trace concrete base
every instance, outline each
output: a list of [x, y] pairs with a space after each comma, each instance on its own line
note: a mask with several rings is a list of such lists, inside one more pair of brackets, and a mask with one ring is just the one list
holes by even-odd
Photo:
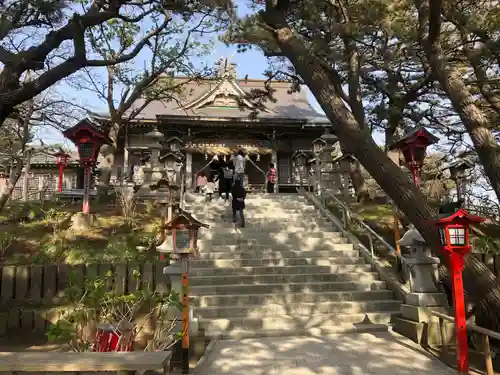
[[[454, 324], [450, 322], [443, 322], [442, 332], [438, 322], [418, 322], [402, 318], [397, 318], [394, 323], [393, 328], [394, 331], [403, 335], [415, 342], [423, 346], [441, 346], [444, 344], [445, 346], [454, 345], [455, 341], [454, 330]], [[443, 332], [444, 340], [441, 337]]]
[[72, 231], [79, 232], [87, 230], [91, 228], [94, 224], [96, 220], [96, 218], [95, 214], [92, 214], [86, 215], [80, 212], [73, 215], [70, 220], [71, 220], [71, 224], [70, 229]]
[[448, 306], [447, 296], [443, 293], [418, 293], [414, 292], [408, 294], [406, 298], [406, 304], [423, 307], [442, 306]]
[[438, 322], [439, 318], [436, 317], [431, 314], [432, 311], [435, 311], [446, 314], [450, 314], [450, 312], [447, 308], [435, 306], [436, 307], [422, 307], [404, 304], [402, 304], [401, 307], [402, 318], [406, 319], [421, 323], [428, 322]]

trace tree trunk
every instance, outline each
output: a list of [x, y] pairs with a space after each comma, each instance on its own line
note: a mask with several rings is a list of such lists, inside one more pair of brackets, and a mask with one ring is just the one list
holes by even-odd
[[[500, 147], [490, 129], [495, 126], [491, 122], [491, 118], [476, 104], [476, 100], [466, 85], [459, 68], [449, 65], [439, 42], [439, 35], [431, 35], [429, 24], [436, 21], [430, 19], [429, 3], [425, 1], [415, 1], [419, 15], [419, 35], [420, 43], [425, 52], [433, 73], [450, 100], [453, 107], [462, 121], [470, 137], [492, 187], [500, 202]], [[439, 15], [438, 24], [440, 21], [441, 9], [433, 9], [434, 15]], [[436, 34], [440, 32], [439, 26], [434, 26], [432, 33]]]
[[[288, 27], [280, 27], [285, 24], [282, 17], [275, 18], [272, 14], [265, 17], [272, 26], [276, 27], [275, 38], [281, 52], [288, 58], [314, 95], [330, 120], [334, 131], [347, 151], [352, 153], [362, 164], [370, 174], [420, 232], [428, 242], [436, 248], [437, 238], [436, 229], [428, 224], [429, 219], [435, 218], [436, 212], [430, 207], [422, 193], [374, 142], [369, 132], [357, 123], [351, 112], [347, 109], [329, 78], [329, 74], [324, 67], [305, 46], [301, 39], [294, 34]], [[478, 307], [477, 314], [488, 321], [487, 326], [496, 330], [500, 328], [500, 284], [490, 270], [481, 262], [469, 255], [465, 260], [465, 265], [463, 273], [465, 289]], [[438, 252], [444, 262], [444, 257]]]
[[360, 202], [366, 202], [370, 200], [369, 190], [363, 175], [361, 171], [361, 165], [359, 161], [355, 161], [355, 162], [351, 164], [351, 168], [349, 173], [354, 189], [356, 193], [357, 201]]
[[8, 185], [6, 190], [0, 194], [0, 211], [1, 213], [12, 194], [18, 181], [21, 176], [23, 167], [23, 163], [18, 163], [14, 169], [13, 169], [9, 178]]

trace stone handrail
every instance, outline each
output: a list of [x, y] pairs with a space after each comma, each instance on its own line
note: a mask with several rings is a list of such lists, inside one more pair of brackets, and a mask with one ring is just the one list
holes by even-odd
[[[388, 272], [386, 267], [375, 254], [372, 255], [372, 251], [365, 247], [365, 246], [359, 239], [343, 226], [342, 222], [323, 204], [315, 194], [299, 190], [299, 192], [310, 200], [321, 212], [325, 216], [333, 222], [341, 231], [344, 236], [360, 251], [360, 255], [364, 258], [367, 263], [371, 264], [379, 275], [381, 279], [387, 283], [390, 289], [394, 291], [399, 299], [406, 301], [408, 295], [410, 291], [395, 275], [393, 272]], [[402, 263], [403, 267], [408, 264]]]
[[[483, 338], [483, 349], [485, 362], [486, 372], [487, 375], [494, 375], [495, 373], [493, 368], [492, 359], [492, 353], [489, 340], [490, 337], [500, 341], [500, 333], [481, 327], [471, 323], [466, 323], [467, 330], [481, 334]], [[439, 318], [439, 325], [442, 329], [444, 321], [454, 322], [454, 317], [450, 316], [446, 314], [435, 311], [431, 311], [431, 314]]]

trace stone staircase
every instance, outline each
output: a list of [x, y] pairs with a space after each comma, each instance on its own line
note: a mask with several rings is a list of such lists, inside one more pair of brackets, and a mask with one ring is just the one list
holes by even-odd
[[330, 333], [386, 329], [392, 320], [400, 314], [400, 302], [396, 300], [385, 284], [337, 229], [300, 195], [248, 195], [246, 202], [246, 228], [236, 228], [232, 222], [230, 205], [218, 200], [205, 204], [200, 196], [187, 207], [200, 220], [210, 225], [209, 229], [203, 231], [199, 240], [200, 258], [191, 262], [190, 279], [190, 292], [193, 297], [194, 316], [199, 318], [199, 326], [206, 337], [251, 337], [311, 334], [323, 335]]

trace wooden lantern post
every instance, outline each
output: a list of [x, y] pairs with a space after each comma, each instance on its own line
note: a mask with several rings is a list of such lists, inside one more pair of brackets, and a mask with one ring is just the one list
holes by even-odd
[[468, 374], [469, 367], [468, 356], [468, 345], [466, 323], [466, 316], [462, 272], [464, 265], [464, 258], [471, 250], [469, 243], [469, 229], [470, 225], [483, 222], [485, 218], [472, 215], [461, 208], [453, 213], [441, 213], [437, 219], [431, 222], [437, 226], [439, 234], [440, 250], [447, 258], [452, 283], [453, 303], [455, 321], [457, 352], [457, 361], [458, 371], [464, 374]]
[[420, 127], [406, 134], [400, 139], [389, 146], [389, 150], [400, 150], [403, 154], [406, 166], [409, 168], [412, 174], [413, 183], [418, 187], [420, 184], [420, 174], [426, 154], [427, 147], [438, 142], [439, 138], [436, 137], [423, 127]]
[[88, 120], [82, 120], [75, 126], [64, 131], [63, 135], [74, 143], [78, 150], [79, 158], [80, 162], [84, 169], [84, 190], [82, 212], [87, 215], [90, 213], [90, 198], [91, 170], [96, 164], [98, 154], [102, 145], [107, 144], [109, 145], [113, 143], [110, 138], [98, 129]]
[[69, 155], [66, 153], [61, 149], [59, 151], [52, 155], [56, 158], [56, 163], [59, 167], [58, 186], [58, 192], [61, 193], [63, 189], [63, 182], [64, 170], [67, 165], [67, 160], [68, 162]]
[[161, 228], [167, 231], [170, 231], [170, 235], [166, 237], [165, 241], [156, 249], [161, 252], [172, 253], [180, 255], [181, 269], [181, 286], [182, 288], [181, 299], [183, 307], [181, 318], [182, 322], [182, 374], [189, 374], [189, 278], [189, 258], [191, 254], [196, 254], [198, 231], [201, 228], [208, 228], [209, 226], [199, 221], [186, 211], [180, 210], [180, 212]]

